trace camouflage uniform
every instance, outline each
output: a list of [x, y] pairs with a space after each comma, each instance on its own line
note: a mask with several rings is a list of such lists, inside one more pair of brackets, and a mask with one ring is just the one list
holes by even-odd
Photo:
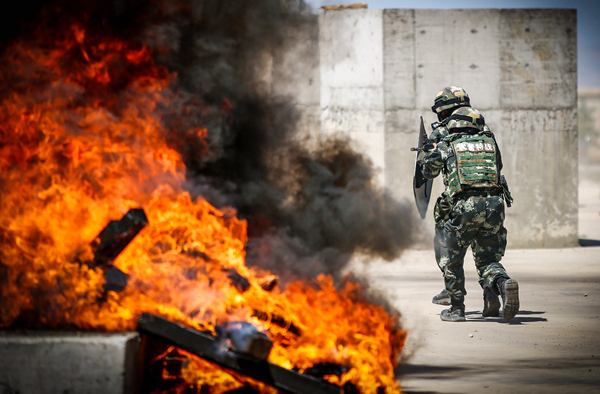
[[[499, 261], [503, 257], [506, 245], [506, 230], [503, 225], [505, 216], [503, 199], [500, 188], [496, 186], [470, 189], [466, 187], [455, 195], [451, 189], [451, 176], [458, 170], [456, 157], [450, 143], [460, 135], [451, 134], [441, 138], [436, 148], [424, 155], [423, 162], [423, 174], [426, 179], [434, 179], [441, 171], [446, 189], [436, 204], [434, 211], [436, 227], [435, 249], [439, 267], [443, 271], [445, 283], [453, 304], [463, 304], [465, 295], [463, 262], [467, 248], [471, 245], [481, 287], [490, 289], [494, 294], [500, 294], [494, 282], [501, 277], [508, 278], [506, 271]], [[493, 139], [493, 135], [487, 126], [482, 125], [479, 129], [461, 129], [461, 135], [486, 135]], [[501, 154], [494, 139], [498, 174], [502, 167]], [[464, 107], [454, 112], [476, 112], [473, 108]], [[449, 131], [440, 129], [438, 134]]]
[[[444, 191], [441, 196], [436, 201], [433, 212], [435, 225], [434, 248], [436, 262], [442, 273], [445, 273], [445, 267], [448, 262], [447, 258], [442, 257], [447, 254], [443, 230], [445, 222], [450, 219], [449, 215], [452, 208], [451, 200]], [[431, 144], [438, 143], [450, 134], [446, 125], [442, 123], [438, 123], [430, 135], [427, 142]], [[484, 124], [483, 129], [485, 131], [491, 132], [488, 126]], [[480, 284], [483, 282], [480, 274], [479, 276]]]

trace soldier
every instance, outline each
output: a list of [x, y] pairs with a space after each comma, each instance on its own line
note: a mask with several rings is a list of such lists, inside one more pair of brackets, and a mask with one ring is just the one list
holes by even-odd
[[[466, 91], [460, 87], [450, 86], [445, 88], [437, 94], [432, 107], [432, 111], [436, 113], [439, 121], [433, 124], [434, 130], [430, 135], [427, 143], [431, 144], [438, 143], [449, 134], [447, 126], [444, 121], [455, 111], [460, 108], [466, 107], [470, 107], [470, 99]], [[447, 262], [447, 259], [442, 260], [442, 256], [445, 245], [443, 238], [443, 228], [445, 221], [449, 219], [449, 213], [451, 209], [451, 203], [445, 192], [437, 199], [433, 212], [435, 224], [434, 249], [436, 261], [443, 275], [444, 273], [444, 266]], [[489, 288], [484, 287], [483, 297], [484, 301], [483, 314], [484, 317], [495, 317], [499, 316], [500, 303], [497, 295], [492, 292]], [[444, 288], [441, 292], [433, 297], [432, 303], [440, 305], [451, 305], [450, 295]], [[487, 125], [483, 125], [485, 131], [490, 131]], [[483, 282], [480, 277], [480, 284]]]
[[[441, 312], [441, 319], [445, 321], [465, 321], [464, 297], [467, 293], [464, 284], [464, 258], [467, 248], [471, 246], [481, 285], [485, 294], [490, 293], [501, 296], [503, 300], [503, 316], [505, 320], [511, 320], [519, 310], [518, 285], [516, 280], [510, 278], [500, 262], [506, 248], [506, 230], [503, 225], [505, 215], [504, 211], [503, 188], [500, 184], [500, 171], [502, 167], [501, 155], [492, 132], [485, 128], [485, 120], [478, 111], [470, 107], [462, 107], [455, 110], [443, 122], [449, 134], [434, 144], [434, 149], [426, 153], [422, 159], [424, 178], [433, 179], [442, 172], [445, 189], [443, 198], [449, 212], [441, 220], [439, 245], [439, 265], [443, 270], [446, 290], [450, 297], [451, 308]], [[496, 301], [485, 302], [484, 311], [489, 316], [498, 316], [500, 306], [496, 296]]]

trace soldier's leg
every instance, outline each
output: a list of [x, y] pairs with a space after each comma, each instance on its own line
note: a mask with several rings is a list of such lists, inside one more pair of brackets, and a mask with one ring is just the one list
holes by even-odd
[[442, 261], [442, 257], [445, 253], [445, 247], [446, 249], [444, 238], [443, 222], [441, 226], [436, 223], [435, 229], [434, 240], [434, 250], [436, 262], [442, 273], [444, 272], [444, 267]]
[[445, 266], [444, 273], [444, 279], [446, 291], [449, 293], [451, 300], [453, 304], [458, 303], [462, 304], [464, 301], [464, 297], [467, 293], [464, 285], [465, 281], [464, 270], [464, 257], [468, 248], [460, 246], [458, 242], [454, 242], [454, 240], [449, 240], [453, 246], [448, 248], [446, 255], [442, 257]]
[[499, 262], [502, 256], [485, 249], [481, 247], [481, 240], [473, 242], [472, 249], [476, 267], [479, 278], [479, 283], [483, 290], [483, 304], [482, 317], [498, 317], [501, 305], [498, 296], [498, 291], [494, 284], [497, 277], [505, 274], [504, 268]]
[[446, 290], [450, 293], [452, 304], [459, 303], [463, 303], [464, 297], [467, 293], [464, 284], [464, 256], [468, 247], [470, 246], [475, 236], [484, 222], [485, 210], [485, 206], [482, 198], [467, 198], [469, 199], [457, 201], [450, 215], [450, 219], [445, 222], [444, 227], [444, 238], [446, 249], [446, 253], [442, 258], [441, 262], [444, 267], [444, 277], [446, 286]]
[[[443, 230], [445, 221], [449, 219], [449, 213], [451, 206], [445, 197], [442, 196], [438, 198], [434, 207], [433, 214], [435, 223], [434, 250], [436, 262], [442, 273], [443, 276], [444, 272], [444, 263], [447, 259], [442, 260], [442, 256], [447, 255], [444, 237], [444, 230]], [[444, 287], [441, 292], [432, 298], [432, 303], [439, 305], [451, 305], [449, 294]]]
[[504, 217], [504, 204], [500, 196], [486, 198], [486, 222], [477, 235], [474, 241], [473, 251], [475, 260], [480, 279], [480, 283], [484, 289], [488, 289], [501, 296], [503, 300], [503, 315], [504, 319], [509, 320], [515, 316], [519, 309], [518, 284], [516, 280], [510, 278], [500, 261], [504, 254], [506, 246], [506, 238], [507, 232], [503, 225]]
[[446, 253], [445, 250], [446, 246], [444, 238], [444, 224], [449, 218], [449, 214], [452, 208], [450, 203], [442, 194], [436, 201], [433, 212], [435, 224], [434, 247], [434, 251], [437, 264], [443, 275], [444, 271], [444, 267], [441, 258]]
[[500, 262], [505, 253], [507, 238], [507, 231], [503, 224], [505, 215], [503, 202], [500, 196], [486, 197], [486, 213], [485, 222], [473, 240], [472, 249], [481, 287], [485, 290], [486, 288], [491, 290], [495, 294], [500, 294], [495, 283], [500, 277], [509, 278], [508, 274], [503, 266]]
[[451, 308], [441, 311], [440, 318], [445, 321], [457, 322], [466, 320], [465, 315], [465, 311], [464, 298], [467, 293], [464, 285], [465, 281], [464, 272], [464, 258], [467, 248], [460, 246], [458, 239], [461, 235], [454, 233], [445, 232], [446, 239], [451, 246], [446, 249], [446, 254], [441, 257], [444, 264], [444, 279], [446, 290], [450, 297]]

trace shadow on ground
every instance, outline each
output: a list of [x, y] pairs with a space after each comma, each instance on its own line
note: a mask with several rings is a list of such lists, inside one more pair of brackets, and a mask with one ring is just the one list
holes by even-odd
[[[398, 366], [395, 372], [400, 381], [408, 381], [412, 379], [421, 380], [433, 380], [439, 382], [440, 387], [452, 387], [454, 384], [443, 381], [454, 381], [460, 379], [472, 378], [478, 376], [488, 381], [490, 385], [497, 384], [496, 377], [512, 376], [513, 381], [521, 384], [525, 393], [529, 388], [544, 385], [568, 387], [570, 392], [577, 392], [575, 387], [592, 387], [600, 384], [600, 378], [597, 374], [600, 363], [600, 358], [592, 357], [552, 358], [528, 359], [523, 359], [492, 367], [479, 364], [456, 366], [423, 365], [406, 363]], [[449, 394], [454, 392], [446, 391], [413, 391], [409, 389], [401, 391], [405, 394]], [[524, 369], [532, 372], [525, 375], [516, 372]]]
[[485, 322], [489, 323], [512, 324], [518, 324], [540, 322], [544, 322], [549, 321], [543, 317], [536, 317], [531, 315], [540, 315], [546, 313], [543, 311], [525, 311], [519, 311], [515, 317], [509, 321], [504, 320], [501, 313], [499, 317], [483, 317], [481, 311], [473, 311], [465, 312], [465, 316], [467, 317], [467, 322]]

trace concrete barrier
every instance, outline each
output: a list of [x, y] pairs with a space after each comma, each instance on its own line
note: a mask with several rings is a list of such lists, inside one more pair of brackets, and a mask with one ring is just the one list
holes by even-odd
[[[379, 182], [401, 199], [412, 199], [412, 176], [415, 156], [408, 149], [415, 144], [419, 115], [429, 124], [437, 120], [430, 108], [438, 91], [449, 85], [461, 86], [469, 93], [473, 106], [481, 111], [497, 137], [504, 159], [503, 173], [508, 179], [515, 202], [507, 211], [508, 247], [528, 248], [576, 246], [578, 237], [578, 200], [576, 11], [563, 9], [477, 9], [461, 10], [362, 9], [322, 13], [319, 19], [321, 125], [316, 125], [323, 134], [340, 133], [350, 136], [380, 171]], [[432, 200], [444, 190], [440, 180], [435, 181]], [[426, 226], [433, 236], [433, 219], [429, 212]]]
[[61, 393], [79, 394], [108, 393], [114, 394], [123, 393], [134, 393], [138, 391], [140, 339], [138, 333], [106, 333], [35, 331], [0, 331], [0, 391], [6, 393], [34, 394]]

